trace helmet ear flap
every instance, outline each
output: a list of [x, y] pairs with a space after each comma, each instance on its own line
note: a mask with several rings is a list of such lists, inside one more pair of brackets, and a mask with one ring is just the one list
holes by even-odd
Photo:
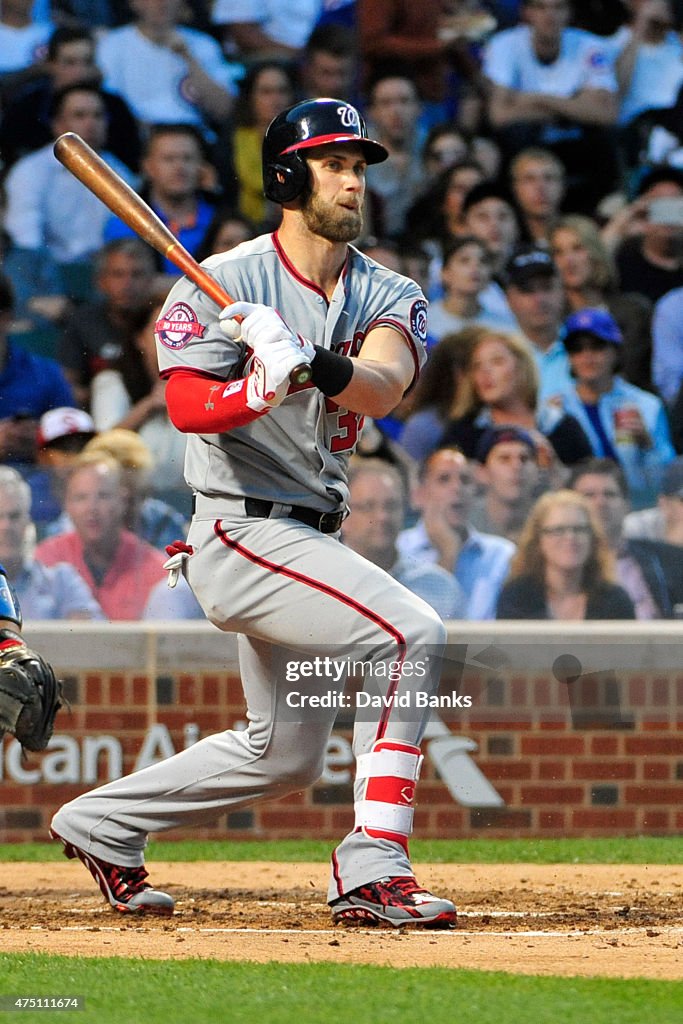
[[301, 194], [307, 182], [307, 169], [305, 161], [294, 152], [290, 157], [288, 162], [279, 161], [267, 164], [264, 170], [264, 193], [267, 198], [279, 204], [291, 202]]

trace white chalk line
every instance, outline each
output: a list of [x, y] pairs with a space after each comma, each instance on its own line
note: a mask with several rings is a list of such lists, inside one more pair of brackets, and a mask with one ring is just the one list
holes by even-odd
[[[458, 911], [458, 918], [486, 918], [535, 919], [556, 918], [560, 916], [571, 917], [575, 914], [571, 911], [513, 911], [481, 909], [469, 911]], [[75, 915], [98, 915], [111, 913], [108, 906], [93, 908], [67, 908], [66, 912]], [[258, 902], [257, 907], [262, 908], [270, 906], [295, 911], [301, 911], [301, 904], [276, 902], [269, 903]], [[306, 904], [306, 911], [314, 910], [323, 911], [327, 908], [327, 904]], [[636, 914], [642, 911], [640, 907], [630, 905], [629, 914]], [[618, 915], [618, 911], [614, 911], [615, 915]], [[647, 908], [642, 908], [644, 913]]]
[[[430, 938], [450, 936], [454, 940], [463, 936], [471, 937], [548, 938], [564, 937], [568, 938], [603, 937], [617, 940], [626, 935], [644, 935], [648, 932], [657, 932], [657, 937], [683, 936], [683, 927], [662, 926], [657, 928], [642, 927], [607, 929], [563, 930], [468, 931], [460, 928], [440, 930], [420, 928], [392, 929], [382, 928], [380, 934], [422, 935]], [[212, 934], [245, 935], [284, 935], [291, 937], [310, 935], [349, 935], [370, 930], [362, 927], [340, 927], [325, 929], [273, 928], [196, 928], [181, 926], [173, 930], [177, 933], [199, 935]], [[150, 934], [149, 930], [112, 926], [97, 926], [97, 932], [122, 934], [132, 932]], [[93, 932], [91, 927], [74, 925], [60, 927], [58, 931], [82, 933]], [[32, 925], [28, 931], [49, 933], [55, 930], [41, 925]]]

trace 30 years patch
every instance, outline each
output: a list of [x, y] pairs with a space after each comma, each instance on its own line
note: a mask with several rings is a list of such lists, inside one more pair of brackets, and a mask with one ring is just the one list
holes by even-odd
[[170, 349], [177, 350], [184, 348], [193, 338], [202, 338], [207, 326], [200, 323], [194, 310], [185, 302], [176, 302], [155, 324], [155, 333], [161, 343]]

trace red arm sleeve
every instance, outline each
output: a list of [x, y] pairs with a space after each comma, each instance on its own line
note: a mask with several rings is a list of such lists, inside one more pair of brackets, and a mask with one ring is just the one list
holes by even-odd
[[166, 391], [166, 401], [170, 419], [177, 429], [186, 433], [221, 433], [252, 422], [268, 411], [256, 412], [247, 405], [247, 383], [245, 378], [227, 382], [217, 381], [187, 370], [176, 370], [169, 375]]

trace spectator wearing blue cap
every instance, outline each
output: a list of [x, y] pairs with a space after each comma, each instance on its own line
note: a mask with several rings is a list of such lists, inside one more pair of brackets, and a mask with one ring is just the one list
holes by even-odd
[[543, 488], [540, 469], [538, 448], [531, 434], [522, 428], [510, 425], [488, 427], [478, 442], [475, 454], [475, 475], [481, 491], [472, 508], [471, 521], [475, 528], [482, 532], [505, 537], [516, 543], [523, 528], [533, 503]]
[[602, 238], [599, 227], [592, 218], [572, 214], [560, 217], [550, 236], [551, 251], [563, 284], [566, 302], [565, 317], [584, 308], [605, 308], [617, 321], [623, 336], [623, 376], [637, 386], [653, 391], [651, 372], [652, 348], [652, 304], [645, 296], [636, 292], [626, 292], [621, 288], [613, 256]]
[[659, 492], [663, 468], [675, 457], [666, 411], [662, 401], [654, 395], [625, 381], [619, 374], [623, 339], [616, 320], [604, 310], [587, 308], [571, 315], [563, 324], [563, 342], [569, 358], [574, 384], [555, 399], [559, 406], [578, 420], [588, 438], [595, 455], [613, 460], [621, 466], [626, 476], [634, 508], [643, 508], [653, 504]]

